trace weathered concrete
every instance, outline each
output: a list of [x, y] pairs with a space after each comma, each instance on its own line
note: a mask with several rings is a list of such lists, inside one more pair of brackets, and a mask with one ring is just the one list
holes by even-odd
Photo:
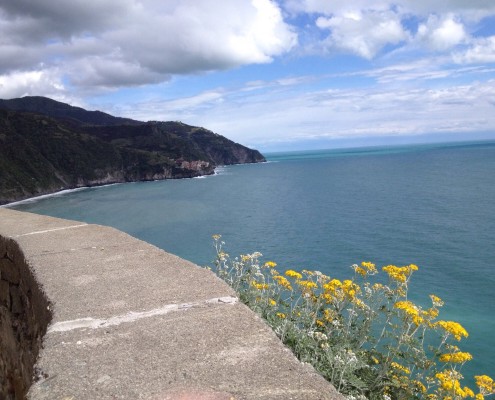
[[[27, 395], [31, 399], [147, 399], [154, 400], [177, 399], [199, 400], [248, 399], [342, 399], [339, 393], [309, 366], [299, 363], [263, 321], [235, 298], [235, 293], [213, 273], [112, 228], [64, 220], [0, 208], [0, 255], [2, 270], [0, 290], [1, 339], [1, 374], [9, 375], [0, 397], [20, 398], [30, 383], [27, 374], [36, 375]], [[19, 334], [6, 327], [14, 319], [26, 328]], [[32, 365], [43, 337], [43, 344], [35, 369]], [[4, 347], [9, 349], [10, 359], [4, 360]]]

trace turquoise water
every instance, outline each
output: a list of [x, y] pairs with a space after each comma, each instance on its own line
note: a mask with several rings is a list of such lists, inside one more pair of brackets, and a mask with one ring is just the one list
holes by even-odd
[[379, 265], [415, 263], [421, 268], [412, 281], [413, 300], [429, 306], [428, 294], [433, 293], [446, 301], [440, 317], [460, 321], [471, 335], [461, 343], [463, 349], [472, 353], [476, 358], [463, 369], [466, 375], [484, 373], [495, 376], [495, 301], [493, 296], [495, 279], [495, 142], [441, 144], [268, 154], [268, 163], [220, 168], [218, 174], [207, 178], [126, 184], [87, 189], [14, 206], [16, 209], [113, 226], [201, 265], [210, 264], [214, 257], [211, 234], [221, 233], [231, 255], [259, 251], [279, 264], [279, 268], [316, 269], [338, 278], [351, 276], [350, 264], [371, 259]]

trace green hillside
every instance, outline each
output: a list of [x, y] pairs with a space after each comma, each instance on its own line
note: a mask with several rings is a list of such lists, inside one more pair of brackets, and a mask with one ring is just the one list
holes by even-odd
[[70, 188], [121, 182], [191, 177], [213, 173], [215, 166], [228, 164], [262, 162], [266, 159], [257, 151], [246, 148], [206, 129], [191, 126], [178, 122], [143, 122], [120, 118], [96, 111], [89, 111], [41, 97], [27, 97], [22, 99], [0, 100], [0, 204]]

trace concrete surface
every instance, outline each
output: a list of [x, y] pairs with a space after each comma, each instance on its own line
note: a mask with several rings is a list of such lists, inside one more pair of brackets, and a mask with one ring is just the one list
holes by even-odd
[[[213, 273], [112, 228], [42, 216], [0, 208], [0, 253], [8, 254], [10, 246], [18, 245], [31, 274], [48, 300], [51, 318], [34, 371], [35, 379], [27, 395], [29, 399], [71, 400], [98, 399], [202, 400], [281, 399], [342, 399], [335, 389], [309, 366], [299, 362], [260, 318], [238, 301], [233, 291]], [[31, 289], [25, 289], [28, 300]]]

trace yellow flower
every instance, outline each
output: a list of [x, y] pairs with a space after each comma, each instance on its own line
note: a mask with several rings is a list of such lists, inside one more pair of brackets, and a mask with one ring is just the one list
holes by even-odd
[[408, 368], [401, 365], [395, 362], [392, 362], [391, 365], [395, 370], [398, 370], [406, 374], [410, 374], [410, 370]]
[[361, 270], [363, 270], [364, 274], [356, 269], [356, 273], [357, 272], [364, 276], [367, 274], [368, 274], [372, 275], [377, 273], [376, 267], [375, 264], [368, 261], [364, 261], [361, 263], [361, 267], [357, 267]]
[[366, 309], [367, 306], [366, 305], [363, 301], [357, 298], [355, 298], [354, 297], [353, 302], [358, 308], [364, 310], [362, 309]]
[[328, 309], [324, 309], [323, 314], [325, 321], [330, 322], [334, 320], [337, 316], [337, 313], [333, 310]]
[[438, 297], [432, 294], [430, 294], [430, 297], [432, 301], [433, 306], [438, 307], [439, 307], [443, 306], [444, 302]]
[[265, 283], [259, 283], [255, 281], [253, 281], [252, 280], [251, 285], [258, 290], [265, 290], [269, 289], [269, 285]]
[[356, 294], [360, 292], [360, 287], [351, 280], [345, 280], [342, 284], [342, 289], [346, 295], [350, 300], [354, 299]]
[[276, 275], [272, 277], [274, 278], [273, 279], [278, 285], [283, 287], [288, 290], [292, 290], [292, 287], [290, 283], [284, 276], [280, 275]]
[[459, 381], [459, 379], [462, 379], [462, 375], [458, 371], [452, 370], [448, 370], [436, 374], [435, 376], [438, 380], [441, 388], [445, 391], [454, 394], [463, 398], [470, 397], [474, 397], [474, 393], [471, 389], [467, 387], [461, 388]]
[[286, 276], [292, 277], [298, 279], [302, 279], [302, 275], [299, 273], [293, 270], [287, 270], [285, 273]]
[[317, 288], [317, 284], [311, 281], [307, 280], [298, 280], [297, 283], [302, 289], [310, 290], [316, 288]]
[[342, 282], [337, 279], [332, 279], [331, 281], [323, 285], [323, 288], [325, 292], [323, 296], [329, 303], [328, 298], [329, 297], [325, 295], [330, 295], [334, 298], [339, 301], [343, 301], [344, 299], [353, 300], [358, 292], [359, 294], [361, 290], [359, 285], [355, 284], [352, 280], [346, 280]]
[[396, 281], [401, 283], [405, 283], [407, 279], [407, 277], [401, 268], [393, 265], [389, 265], [382, 268], [382, 270], [386, 272], [389, 276], [392, 279]]
[[375, 269], [375, 264], [370, 262], [363, 261], [362, 264], [361, 262], [362, 267], [366, 268], [367, 270], [371, 270]]
[[327, 304], [331, 303], [333, 299], [333, 298], [330, 294], [326, 293], [324, 293], [319, 296], [324, 299]]
[[453, 353], [449, 353], [440, 355], [439, 359], [441, 362], [462, 363], [469, 361], [473, 358], [471, 354], [467, 352], [457, 352]]
[[432, 319], [436, 318], [439, 314], [439, 313], [438, 309], [434, 308], [430, 308], [424, 312], [428, 317]]
[[416, 390], [416, 391], [420, 392], [425, 393], [427, 389], [426, 389], [425, 385], [421, 382], [417, 380], [413, 380], [415, 381], [411, 381], [411, 382], [414, 386]]
[[212, 238], [216, 241], [218, 241], [221, 237], [222, 236], [218, 234], [214, 234], [213, 236], [212, 234]]
[[418, 267], [414, 264], [410, 264], [409, 266], [398, 267], [394, 265], [389, 265], [382, 268], [382, 270], [388, 274], [390, 278], [400, 283], [406, 283], [407, 279], [412, 273], [413, 271], [417, 271]]
[[410, 317], [414, 323], [418, 326], [424, 322], [424, 320], [420, 315], [420, 311], [416, 305], [410, 301], [399, 301], [394, 304], [394, 308], [396, 308], [404, 311], [408, 317]]
[[276, 313], [276, 316], [281, 319], [285, 319], [286, 317], [287, 316], [283, 313], [280, 312]]
[[277, 304], [277, 303], [274, 299], [270, 298], [269, 297], [268, 304], [271, 306], [276, 306]]
[[466, 337], [468, 337], [468, 332], [458, 323], [454, 321], [439, 321], [438, 320], [437, 325], [441, 326], [446, 332], [453, 335], [455, 339], [459, 341], [461, 340], [461, 336]]
[[495, 384], [492, 378], [486, 375], [482, 375], [478, 376], [475, 376], [475, 380], [478, 387], [479, 387], [481, 392], [485, 395], [491, 394], [495, 393]]
[[266, 262], [265, 262], [264, 266], [268, 268], [273, 268], [277, 266], [278, 265], [274, 262], [272, 261], [268, 261]]
[[340, 280], [336, 279], [332, 279], [331, 281], [323, 285], [323, 289], [328, 292], [333, 293], [339, 288], [342, 286], [342, 282]]

